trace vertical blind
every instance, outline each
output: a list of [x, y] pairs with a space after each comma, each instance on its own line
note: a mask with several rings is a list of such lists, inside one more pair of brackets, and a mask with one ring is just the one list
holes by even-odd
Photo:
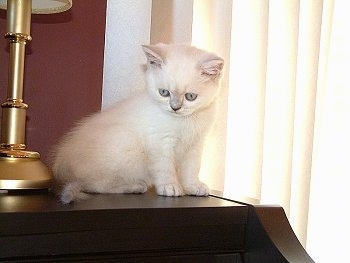
[[202, 160], [201, 178], [214, 190], [222, 192], [225, 197], [237, 199], [243, 197], [251, 198], [263, 204], [277, 204], [283, 206], [299, 239], [316, 262], [335, 262], [345, 258], [345, 242], [339, 242], [338, 235], [344, 232], [349, 217], [341, 210], [343, 202], [348, 199], [350, 148], [349, 134], [350, 98], [350, 75], [346, 72], [350, 67], [349, 5], [346, 0], [134, 0], [108, 1], [103, 94], [103, 109], [131, 94], [144, 86], [142, 65], [145, 61], [141, 48], [142, 44], [162, 42], [169, 43], [191, 43], [195, 46], [219, 53], [226, 61], [220, 97], [221, 112], [206, 145]]

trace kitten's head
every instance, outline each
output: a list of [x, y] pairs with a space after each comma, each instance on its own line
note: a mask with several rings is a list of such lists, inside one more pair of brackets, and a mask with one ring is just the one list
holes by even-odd
[[179, 116], [187, 116], [207, 107], [214, 101], [219, 90], [219, 80], [223, 66], [224, 60], [215, 54], [204, 51], [188, 45], [174, 45], [158, 44], [156, 45], [142, 46], [147, 58], [147, 72], [146, 72], [148, 92], [157, 103], [165, 110]]

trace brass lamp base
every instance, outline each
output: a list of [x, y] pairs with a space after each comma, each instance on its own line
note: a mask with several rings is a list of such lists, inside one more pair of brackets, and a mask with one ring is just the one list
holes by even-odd
[[50, 171], [40, 160], [40, 154], [36, 152], [17, 150], [6, 150], [0, 149], [0, 189], [5, 190], [14, 190], [37, 189], [46, 189], [50, 188], [52, 180], [52, 176]]
[[0, 9], [7, 9], [7, 24], [5, 37], [9, 42], [9, 66], [7, 96], [6, 101], [1, 104], [2, 111], [0, 145], [0, 190], [26, 190], [47, 189], [51, 187], [52, 176], [50, 170], [41, 162], [39, 153], [26, 150], [25, 141], [26, 111], [28, 105], [23, 102], [23, 89], [25, 50], [25, 45], [31, 40], [30, 31], [31, 12], [38, 13], [55, 13], [62, 12], [69, 9], [72, 5], [72, 0], [48, 1], [33, 1], [34, 5], [32, 5], [32, 0], [0, 0]]

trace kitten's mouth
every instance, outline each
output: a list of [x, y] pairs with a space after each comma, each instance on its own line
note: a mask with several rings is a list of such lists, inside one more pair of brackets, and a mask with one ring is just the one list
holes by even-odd
[[192, 113], [180, 110], [175, 110], [177, 111], [171, 110], [169, 110], [170, 113], [175, 116], [179, 117], [183, 117], [191, 115]]

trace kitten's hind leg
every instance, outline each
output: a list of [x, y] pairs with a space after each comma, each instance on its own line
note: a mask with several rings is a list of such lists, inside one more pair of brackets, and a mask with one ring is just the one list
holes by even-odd
[[63, 187], [63, 188], [60, 194], [60, 198], [62, 202], [62, 203], [67, 204], [72, 203], [70, 202], [84, 199], [87, 199], [89, 195], [83, 192], [80, 184], [75, 182], [76, 183], [69, 183]]
[[88, 185], [85, 185], [86, 187], [85, 191], [90, 192], [104, 194], [141, 194], [146, 192], [148, 188], [148, 185], [146, 181], [140, 180], [125, 180], [121, 178], [112, 178], [114, 179], [107, 178], [107, 179], [94, 182]]
[[95, 189], [97, 193], [116, 194], [141, 194], [146, 192], [148, 188], [148, 186], [146, 182], [140, 181], [136, 181], [131, 183], [123, 181], [117, 181], [119, 182], [113, 181], [107, 181], [102, 184], [99, 184]]
[[146, 192], [148, 188], [146, 183], [140, 182], [142, 183], [126, 184], [120, 185], [114, 188], [115, 189], [110, 189], [111, 191], [111, 193], [115, 193], [132, 194], [141, 194]]

